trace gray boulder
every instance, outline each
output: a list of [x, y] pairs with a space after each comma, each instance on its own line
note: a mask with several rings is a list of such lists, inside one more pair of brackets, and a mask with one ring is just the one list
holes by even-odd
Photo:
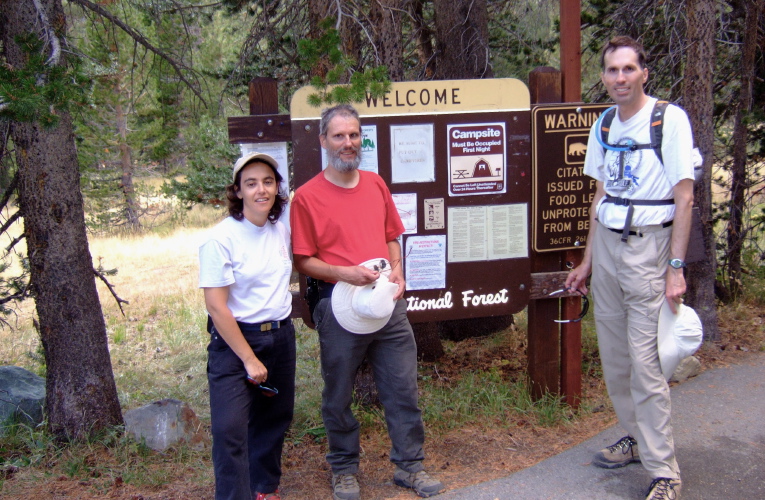
[[23, 368], [14, 366], [0, 366], [0, 433], [2, 433], [4, 425], [10, 421], [22, 422], [28, 425], [34, 426], [43, 422], [43, 410], [45, 402], [45, 379]]
[[164, 399], [142, 407], [124, 412], [124, 418], [127, 434], [137, 441], [143, 441], [149, 447], [157, 451], [163, 451], [177, 444], [186, 443], [195, 449], [203, 449], [208, 446], [210, 441], [199, 420], [193, 411], [187, 404], [175, 399]]
[[681, 383], [692, 377], [699, 375], [701, 371], [701, 364], [699, 359], [694, 356], [688, 356], [681, 361], [670, 380], [674, 382]]

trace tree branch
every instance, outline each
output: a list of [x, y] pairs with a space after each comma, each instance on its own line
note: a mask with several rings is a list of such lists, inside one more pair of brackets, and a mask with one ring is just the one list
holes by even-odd
[[123, 317], [126, 316], [122, 307], [122, 304], [129, 304], [129, 301], [120, 298], [116, 293], [113, 286], [107, 280], [105, 276], [101, 272], [94, 268], [93, 271], [96, 276], [103, 281], [116, 301], [118, 306], [120, 310], [123, 315]]
[[23, 300], [28, 294], [29, 289], [31, 284], [31, 278], [20, 291], [14, 294], [6, 296], [7, 297], [0, 298], [0, 305], [3, 305], [11, 301], [18, 300]]
[[14, 248], [17, 243], [24, 239], [25, 236], [22, 232], [22, 234], [12, 240], [9, 244], [5, 249], [6, 254], [10, 253], [10, 251]]
[[46, 65], [51, 66], [57, 66], [60, 60], [61, 52], [61, 48], [60, 43], [50, 26], [50, 23], [46, 14], [39, 0], [33, 0], [33, 2], [44, 31], [46, 40], [51, 44], [51, 55], [46, 61]]
[[[7, 186], [3, 195], [2, 199], [0, 199], [0, 210], [4, 209], [7, 205], [10, 199], [13, 195], [17, 187], [18, 183], [18, 171], [16, 171], [8, 186]], [[5, 231], [0, 230], [0, 234]]]
[[137, 42], [164, 60], [172, 67], [179, 78], [199, 99], [206, 106], [208, 105], [200, 92], [185, 76], [180, 66], [170, 57], [161, 50], [155, 47], [142, 35], [100, 6], [88, 0], [70, 0], [70, 2], [81, 6], [88, 9], [105, 18], [117, 26], [130, 36]]
[[2, 226], [0, 226], [0, 234], [2, 234], [6, 232], [10, 227], [13, 223], [21, 217], [21, 212], [22, 211], [18, 210], [14, 212], [12, 216], [7, 219], [5, 223], [4, 222]]

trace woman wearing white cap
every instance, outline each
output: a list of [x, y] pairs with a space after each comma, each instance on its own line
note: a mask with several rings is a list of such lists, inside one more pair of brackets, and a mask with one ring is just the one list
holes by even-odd
[[208, 329], [211, 335], [207, 367], [210, 398], [216, 500], [280, 500], [278, 489], [281, 476], [281, 453], [285, 434], [292, 420], [294, 406], [295, 352], [295, 333], [290, 317], [292, 300], [289, 285], [292, 268], [289, 230], [278, 220], [288, 200], [279, 190], [282, 179], [272, 156], [253, 152], [238, 160], [234, 167], [232, 184], [227, 187], [229, 216], [213, 228], [199, 249], [200, 267], [200, 287], [204, 290], [205, 304], [209, 314]]

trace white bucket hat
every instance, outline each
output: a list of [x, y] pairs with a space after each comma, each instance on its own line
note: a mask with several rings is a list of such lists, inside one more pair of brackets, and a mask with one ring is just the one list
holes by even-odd
[[691, 308], [682, 304], [679, 305], [677, 314], [673, 314], [666, 299], [661, 307], [658, 323], [658, 353], [662, 371], [667, 381], [671, 378], [680, 362], [685, 358], [694, 354], [701, 344], [703, 336], [703, 330], [701, 322], [695, 311]]
[[392, 267], [387, 259], [376, 258], [358, 265], [381, 272], [379, 278], [373, 283], [363, 286], [357, 286], [341, 281], [337, 283], [333, 290], [331, 299], [333, 312], [339, 324], [348, 331], [359, 334], [368, 334], [378, 331], [386, 325], [390, 318], [396, 304], [393, 298], [398, 290], [398, 284], [389, 282], [388, 278]]

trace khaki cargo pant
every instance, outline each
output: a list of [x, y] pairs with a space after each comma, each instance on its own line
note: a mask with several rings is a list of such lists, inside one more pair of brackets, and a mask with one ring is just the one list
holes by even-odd
[[671, 422], [671, 405], [668, 385], [662, 374], [658, 357], [657, 338], [658, 319], [660, 308], [665, 298], [665, 280], [672, 227], [663, 228], [659, 225], [639, 228], [642, 235], [631, 235], [626, 243], [620, 240], [620, 235], [599, 224], [595, 232], [591, 284], [595, 306], [595, 319], [601, 360], [607, 388], [618, 418], [624, 429], [638, 441], [640, 457], [644, 467], [652, 477], [679, 478], [680, 471], [676, 462]]

